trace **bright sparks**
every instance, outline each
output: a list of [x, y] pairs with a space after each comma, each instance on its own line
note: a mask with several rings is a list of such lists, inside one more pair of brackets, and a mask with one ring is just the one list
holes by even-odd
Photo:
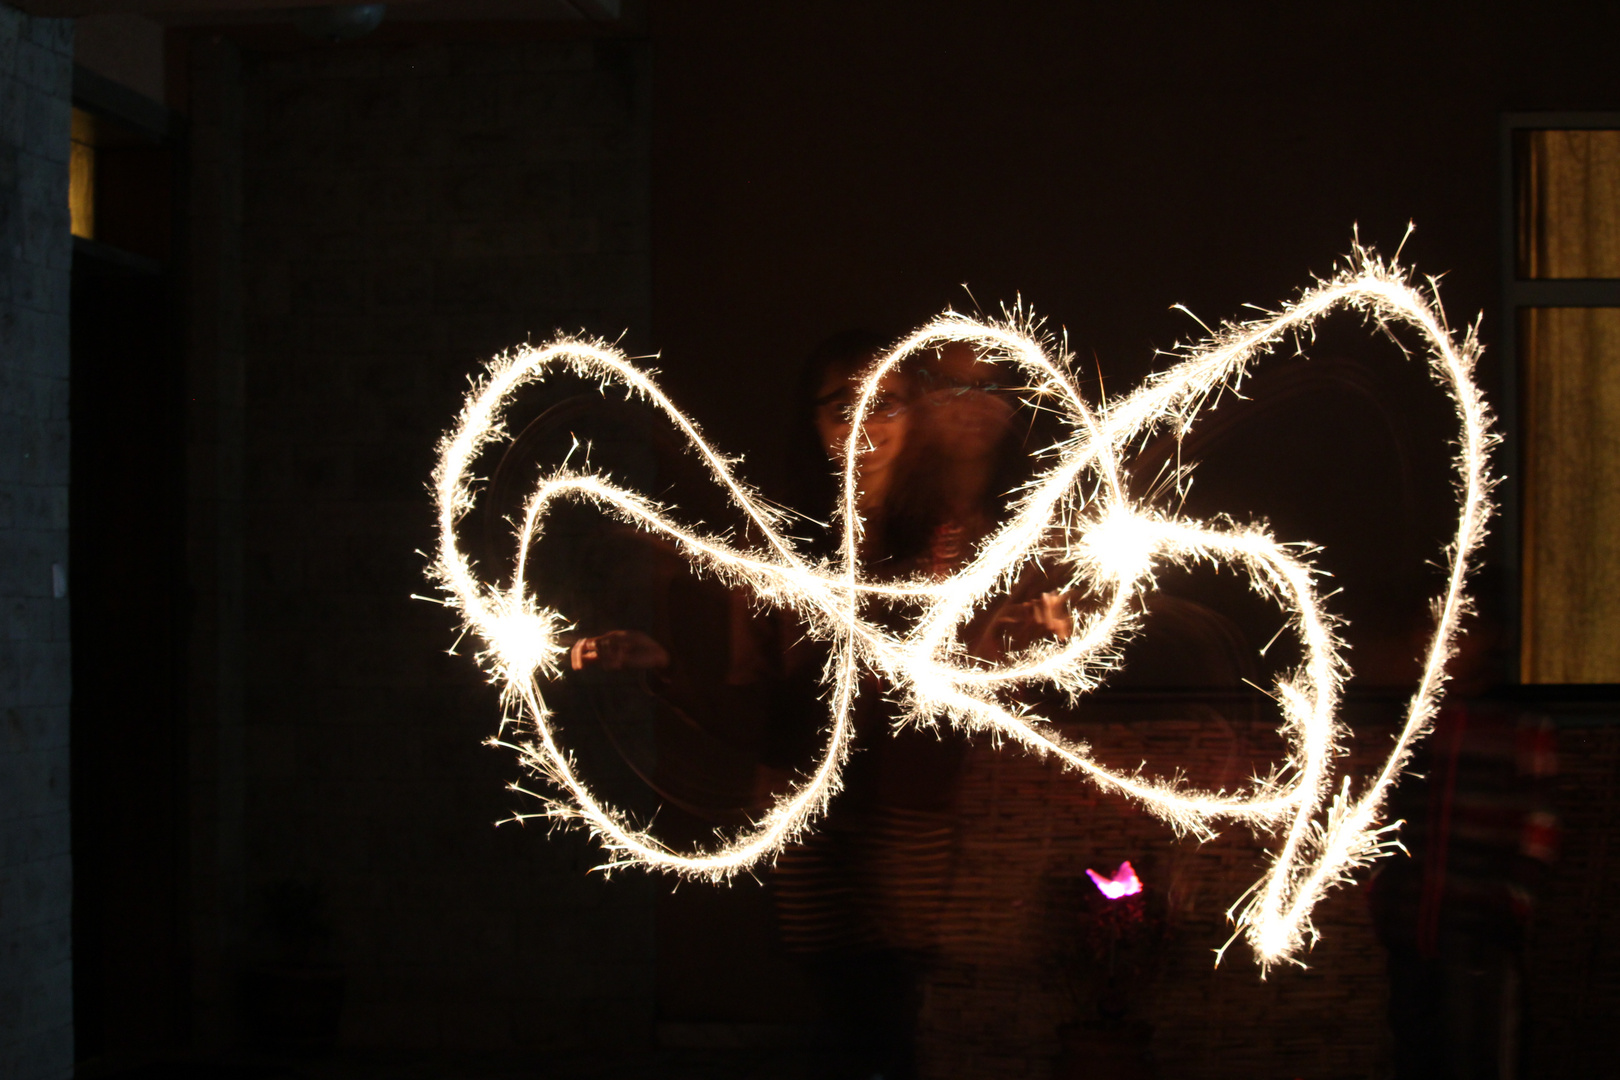
[[[486, 649], [478, 658], [499, 685], [521, 735], [504, 741], [549, 788], [542, 817], [582, 823], [604, 843], [611, 867], [631, 863], [720, 880], [771, 857], [820, 818], [838, 788], [853, 736], [851, 709], [863, 668], [889, 680], [905, 708], [897, 723], [947, 723], [1055, 756], [1102, 788], [1130, 797], [1178, 831], [1208, 837], [1220, 823], [1236, 821], [1279, 837], [1268, 870], [1229, 914], [1263, 966], [1297, 957], [1317, 937], [1309, 915], [1328, 890], [1388, 848], [1381, 807], [1436, 713], [1460, 620], [1468, 608], [1463, 586], [1489, 517], [1490, 413], [1471, 377], [1480, 352], [1475, 329], [1454, 337], [1439, 308], [1432, 281], [1424, 293], [1403, 270], [1358, 247], [1344, 269], [1272, 315], [1226, 326], [1134, 392], [1096, 407], [1083, 400], [1065, 354], [1051, 355], [1027, 321], [986, 322], [948, 311], [894, 347], [868, 372], [854, 411], [854, 430], [863, 431], [884, 375], [923, 351], [963, 342], [1026, 373], [1032, 402], [1059, 414], [1069, 430], [1009, 516], [959, 573], [942, 581], [878, 582], [857, 558], [859, 438], [846, 441], [841, 504], [842, 555], [832, 563], [815, 563], [784, 535], [782, 515], [750, 490], [645, 373], [604, 342], [564, 338], [499, 357], [469, 394], [457, 424], [441, 443], [434, 481], [440, 530], [432, 573]], [[1401, 732], [1381, 771], [1359, 786], [1332, 773], [1347, 733], [1337, 717], [1347, 668], [1309, 564], [1260, 527], [1182, 519], [1131, 497], [1123, 459], [1155, 432], [1186, 433], [1210, 394], [1238, 383], [1255, 360], [1336, 310], [1359, 312], [1380, 328], [1402, 325], [1422, 337], [1434, 378], [1448, 391], [1457, 409], [1459, 517], [1445, 556], [1447, 587], [1435, 600], [1436, 624]], [[751, 826], [701, 851], [675, 851], [594, 794], [557, 738], [541, 685], [557, 675], [567, 614], [544, 609], [524, 584], [527, 552], [543, 538], [548, 509], [561, 499], [579, 502], [665, 538], [697, 566], [800, 615], [833, 649], [827, 742], [813, 771]], [[1112, 770], [1016, 700], [1019, 687], [1048, 682], [1076, 696], [1097, 686], [1115, 665], [1159, 565], [1195, 563], [1230, 566], [1281, 607], [1305, 659], [1273, 686], [1292, 757], [1237, 793], [1199, 791], [1176, 781]], [[647, 401], [678, 428], [764, 542], [751, 549], [682, 526], [661, 506], [585, 468], [562, 466], [542, 477], [522, 514], [509, 584], [482, 582], [457, 542], [456, 525], [474, 503], [473, 461], [503, 433], [502, 414], [521, 386], [564, 371], [613, 385]], [[1068, 635], [990, 665], [964, 655], [957, 640], [962, 626], [1036, 558], [1069, 574], [1067, 594], [1096, 598]], [[908, 631], [895, 632], [866, 617], [875, 601], [904, 595], [920, 610]]]

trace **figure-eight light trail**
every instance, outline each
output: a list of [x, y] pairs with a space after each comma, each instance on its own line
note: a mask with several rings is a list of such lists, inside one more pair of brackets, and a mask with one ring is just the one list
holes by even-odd
[[[470, 392], [456, 426], [443, 438], [434, 482], [440, 532], [433, 573], [484, 650], [479, 659], [500, 687], [514, 732], [500, 737], [545, 784], [543, 817], [582, 822], [609, 851], [609, 866], [636, 863], [689, 876], [721, 879], [772, 857], [823, 815], [851, 749], [852, 707], [865, 668], [882, 675], [903, 707], [896, 721], [988, 732], [1059, 760], [1104, 789], [1135, 800], [1178, 831], [1208, 837], [1222, 822], [1237, 822], [1278, 837], [1267, 872], [1229, 913], [1263, 965], [1293, 959], [1316, 938], [1310, 912], [1327, 890], [1391, 845], [1380, 815], [1387, 795], [1435, 716], [1466, 600], [1464, 584], [1489, 516], [1491, 417], [1472, 376], [1480, 352], [1474, 328], [1458, 338], [1446, 324], [1430, 281], [1425, 292], [1399, 267], [1358, 248], [1343, 269], [1271, 315], [1225, 326], [1133, 392], [1094, 406], [1082, 396], [1066, 355], [1052, 349], [1026, 320], [986, 321], [946, 312], [892, 348], [864, 376], [843, 461], [841, 557], [818, 563], [786, 536], [786, 517], [755, 494], [646, 373], [605, 342], [566, 338], [499, 356]], [[1238, 385], [1252, 363], [1338, 309], [1358, 312], [1379, 327], [1403, 327], [1420, 339], [1433, 376], [1456, 406], [1458, 519], [1444, 556], [1447, 583], [1434, 601], [1434, 627], [1400, 733], [1380, 772], [1358, 782], [1333, 776], [1345, 730], [1338, 716], [1347, 667], [1308, 561], [1259, 526], [1192, 520], [1133, 497], [1126, 477], [1129, 451], [1154, 435], [1185, 435], [1212, 392]], [[526, 580], [526, 559], [559, 499], [581, 502], [674, 543], [698, 567], [797, 614], [831, 646], [829, 718], [818, 763], [753, 824], [700, 850], [676, 851], [595, 795], [557, 735], [542, 687], [558, 675], [570, 618], [539, 603]], [[1289, 749], [1287, 760], [1237, 792], [1202, 792], [1175, 780], [1112, 769], [1018, 701], [1020, 688], [1046, 683], [1075, 697], [1100, 685], [1135, 629], [1157, 566], [1198, 563], [1231, 567], [1279, 606], [1304, 660], [1272, 687]], [[1022, 369], [1026, 403], [1059, 414], [1066, 437], [1041, 458], [1043, 469], [962, 571], [944, 580], [875, 581], [857, 558], [861, 523], [855, 511], [864, 424], [886, 372], [953, 342], [973, 346], [985, 359]], [[645, 400], [681, 431], [761, 541], [748, 546], [682, 525], [678, 513], [580, 464], [544, 473], [517, 523], [516, 552], [505, 583], [482, 581], [456, 539], [457, 524], [474, 504], [474, 459], [505, 432], [502, 412], [524, 385], [566, 371]], [[965, 654], [958, 639], [966, 620], [1001, 596], [1036, 558], [1068, 578], [1066, 595], [1077, 597], [1074, 631], [993, 664]], [[917, 612], [904, 631], [886, 629], [869, 616], [883, 602]]]

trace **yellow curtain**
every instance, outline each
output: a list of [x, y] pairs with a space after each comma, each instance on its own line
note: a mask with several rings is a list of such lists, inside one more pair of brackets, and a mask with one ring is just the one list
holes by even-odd
[[72, 109], [69, 175], [70, 228], [73, 236], [89, 239], [95, 239], [95, 204], [94, 175], [95, 171], [94, 126], [91, 116], [80, 109]]
[[1546, 308], [1525, 310], [1521, 317], [1524, 363], [1524, 556], [1523, 681], [1539, 683], [1620, 683], [1620, 308]]
[[1534, 279], [1620, 278], [1620, 130], [1546, 130], [1525, 132], [1520, 161], [1519, 277]]

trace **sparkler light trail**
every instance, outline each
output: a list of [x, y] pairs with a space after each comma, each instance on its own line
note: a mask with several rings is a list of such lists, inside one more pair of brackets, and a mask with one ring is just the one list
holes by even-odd
[[[606, 342], [563, 338], [496, 357], [442, 443], [434, 479], [440, 538], [431, 572], [486, 650], [479, 655], [521, 736], [494, 738], [551, 788], [537, 817], [582, 823], [605, 845], [609, 868], [632, 863], [694, 877], [720, 880], [773, 856], [825, 813], [851, 749], [853, 704], [864, 668], [887, 680], [904, 708], [895, 723], [950, 724], [1054, 756], [1102, 788], [1132, 798], [1180, 832], [1208, 838], [1222, 822], [1238, 822], [1281, 838], [1265, 874], [1228, 914], [1263, 966], [1296, 957], [1317, 938], [1309, 914], [1326, 892], [1393, 843], [1379, 818], [1386, 797], [1436, 713], [1460, 620], [1469, 608], [1463, 586], [1489, 517], [1491, 417], [1472, 376], [1480, 352], [1475, 325], [1458, 339], [1444, 319], [1432, 279], [1424, 293], [1403, 269], [1358, 246], [1341, 270], [1270, 315], [1224, 326], [1135, 391], [1093, 407], [1080, 393], [1066, 353], [1051, 354], [1028, 320], [983, 321], [948, 311], [906, 338], [871, 366], [860, 388], [843, 460], [840, 557], [817, 563], [783, 534], [784, 516], [749, 489], [648, 375]], [[1380, 771], [1359, 787], [1332, 774], [1346, 731], [1338, 717], [1347, 666], [1309, 564], [1260, 526], [1186, 519], [1131, 497], [1124, 463], [1130, 447], [1157, 433], [1186, 434], [1210, 394], [1237, 385], [1255, 360], [1339, 309], [1360, 313], [1380, 329], [1403, 325], [1422, 339], [1431, 373], [1455, 403], [1459, 428], [1457, 529], [1445, 551], [1447, 586], [1434, 602], [1435, 626], [1401, 731]], [[676, 851], [595, 795], [558, 739], [541, 685], [560, 674], [568, 617], [539, 603], [524, 580], [528, 552], [542, 539], [550, 508], [566, 499], [662, 536], [698, 567], [796, 613], [832, 648], [830, 712], [825, 745], [813, 770], [753, 824], [703, 850]], [[1273, 686], [1289, 748], [1289, 759], [1238, 792], [1200, 792], [1181, 782], [1110, 769], [1014, 697], [1020, 688], [1045, 682], [1076, 697], [1097, 687], [1117, 662], [1160, 565], [1198, 563], [1231, 566], [1282, 609], [1304, 661]], [[942, 580], [877, 581], [861, 566], [857, 493], [862, 433], [885, 375], [918, 354], [961, 342], [1029, 377], [1026, 401], [1059, 414], [1067, 436], [1041, 459], [1044, 469], [962, 571]], [[503, 436], [502, 414], [521, 386], [559, 373], [573, 373], [643, 398], [679, 431], [763, 541], [751, 548], [681, 525], [668, 509], [586, 467], [562, 465], [542, 476], [517, 525], [516, 553], [508, 584], [484, 583], [457, 542], [456, 525], [475, 503], [473, 464], [482, 449]], [[1037, 559], [1069, 574], [1064, 596], [1089, 598], [1066, 639], [1039, 643], [994, 664], [966, 655], [960, 629]], [[918, 612], [907, 629], [895, 630], [868, 616], [874, 605], [897, 599]]]

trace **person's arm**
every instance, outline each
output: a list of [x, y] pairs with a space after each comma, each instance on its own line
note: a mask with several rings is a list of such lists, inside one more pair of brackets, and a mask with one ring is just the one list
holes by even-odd
[[669, 652], [651, 636], [637, 630], [612, 630], [603, 634], [576, 640], [570, 650], [570, 668], [575, 671], [596, 668], [609, 671], [662, 669], [670, 666]]

